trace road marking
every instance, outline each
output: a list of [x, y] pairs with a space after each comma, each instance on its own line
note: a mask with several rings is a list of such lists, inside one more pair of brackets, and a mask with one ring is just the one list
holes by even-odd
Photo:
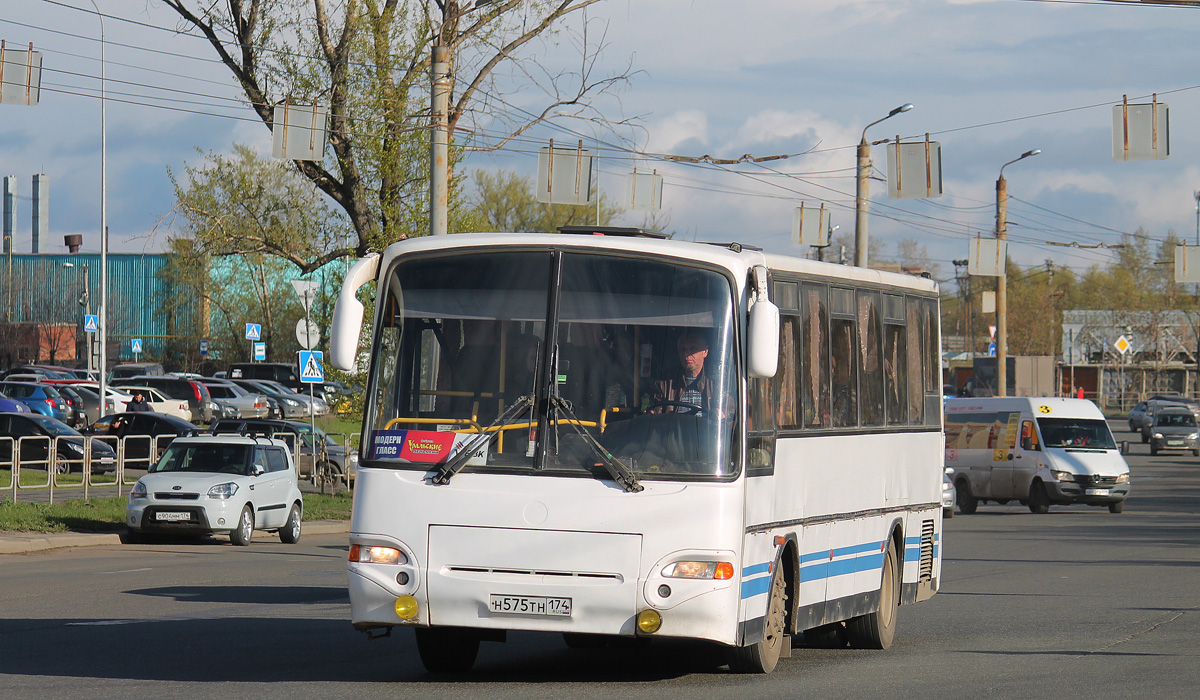
[[148, 571], [152, 570], [152, 567], [145, 567], [143, 568], [139, 568], [127, 570], [114, 571], [108, 572], [97, 572], [101, 575], [121, 574]]

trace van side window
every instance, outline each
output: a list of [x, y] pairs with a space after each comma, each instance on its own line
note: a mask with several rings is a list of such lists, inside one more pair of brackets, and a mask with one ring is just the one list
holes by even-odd
[[282, 450], [278, 448], [271, 448], [266, 451], [267, 459], [267, 470], [270, 472], [281, 472], [287, 470], [287, 460]]

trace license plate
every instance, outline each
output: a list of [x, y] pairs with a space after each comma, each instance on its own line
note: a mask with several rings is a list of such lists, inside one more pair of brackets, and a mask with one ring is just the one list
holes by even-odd
[[156, 515], [156, 520], [172, 522], [189, 521], [191, 518], [191, 514], [187, 512], [158, 512]]
[[1089, 488], [1085, 490], [1085, 495], [1092, 496], [1105, 496], [1110, 495], [1110, 489], [1104, 488]]
[[1173, 446], [1182, 446], [1185, 442], [1181, 440], [1169, 440], [1166, 444]]
[[494, 613], [508, 614], [570, 617], [572, 609], [572, 599], [560, 597], [520, 596], [492, 594], [489, 600], [489, 610]]

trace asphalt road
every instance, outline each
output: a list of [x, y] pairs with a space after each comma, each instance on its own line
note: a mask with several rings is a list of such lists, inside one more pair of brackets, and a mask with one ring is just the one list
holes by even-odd
[[1200, 698], [1200, 460], [1184, 454], [1152, 458], [1138, 441], [1131, 455], [1134, 491], [1123, 515], [1081, 506], [1055, 507], [1040, 517], [1017, 505], [983, 505], [975, 516], [957, 516], [946, 522], [942, 591], [930, 601], [901, 608], [897, 642], [888, 652], [797, 648], [769, 677], [729, 674], [721, 650], [704, 644], [667, 642], [602, 650], [570, 650], [554, 635], [513, 634], [507, 644], [484, 643], [474, 673], [446, 679], [425, 674], [409, 633], [371, 641], [349, 627], [345, 585], [345, 535], [308, 536], [290, 547], [263, 533], [249, 548], [233, 548], [225, 540], [160, 545], [104, 546], [0, 557], [0, 698], [288, 698], [597, 698], [955, 698], [1155, 698]]

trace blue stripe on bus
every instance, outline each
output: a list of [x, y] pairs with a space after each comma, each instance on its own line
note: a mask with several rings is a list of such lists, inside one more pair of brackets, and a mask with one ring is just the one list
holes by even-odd
[[741, 598], [744, 599], [759, 595], [764, 594], [769, 590], [771, 577], [769, 576], [764, 576], [757, 578], [744, 580], [741, 589]]
[[818, 564], [802, 566], [800, 572], [800, 579], [802, 583], [815, 581], [858, 572], [877, 570], [882, 570], [884, 556], [882, 552], [868, 555], [836, 560]]
[[770, 570], [770, 563], [760, 563], [752, 566], [744, 567], [742, 571], [742, 575], [744, 578], [758, 574], [765, 573]]

